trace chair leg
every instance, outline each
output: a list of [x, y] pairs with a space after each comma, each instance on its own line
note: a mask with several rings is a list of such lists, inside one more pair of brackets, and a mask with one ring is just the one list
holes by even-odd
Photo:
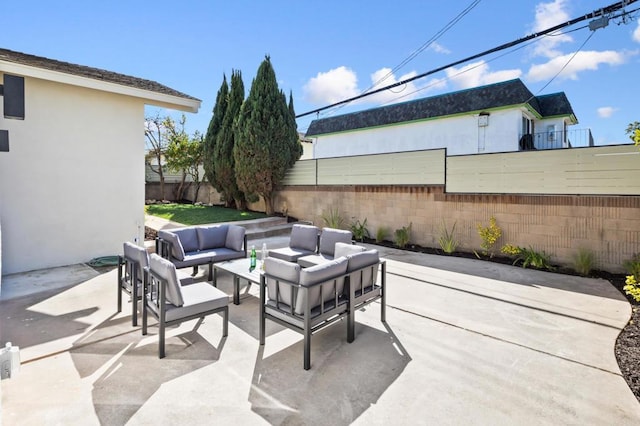
[[194, 265], [196, 266], [193, 266], [192, 276], [193, 276], [197, 275], [198, 271], [198, 265]]
[[354, 341], [355, 337], [355, 310], [350, 306], [348, 315], [347, 320], [347, 341], [348, 343], [352, 343]]
[[228, 333], [228, 324], [229, 310], [227, 305], [224, 309], [223, 314], [223, 337], [227, 337]]
[[382, 266], [381, 275], [381, 288], [382, 292], [381, 303], [381, 322], [386, 323], [386, 262], [383, 262], [381, 266]]
[[159, 358], [161, 359], [165, 357], [165, 327], [163, 322], [159, 322]]
[[213, 282], [215, 287], [215, 283], [213, 279], [213, 262], [210, 262], [209, 264], [208, 281]]
[[117, 307], [117, 313], [121, 312], [122, 308], [122, 286], [121, 288], [122, 282], [122, 265], [121, 260], [119, 260], [118, 271], [118, 283], [117, 281], [118, 286]]
[[304, 336], [304, 369], [309, 371], [310, 367], [310, 359], [311, 337], [311, 332], [309, 329], [305, 329]]
[[143, 304], [142, 311], [142, 335], [147, 335], [147, 307], [145, 301], [143, 297], [142, 306]]
[[132, 284], [132, 291], [131, 289], [132, 295], [132, 326], [136, 327], [138, 323], [138, 289], [137, 281]]

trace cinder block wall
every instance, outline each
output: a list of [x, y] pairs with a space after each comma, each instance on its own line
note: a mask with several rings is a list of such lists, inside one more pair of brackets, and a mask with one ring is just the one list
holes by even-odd
[[614, 272], [623, 272], [622, 263], [640, 251], [640, 196], [541, 196], [507, 195], [467, 195], [445, 194], [442, 186], [289, 186], [277, 194], [274, 209], [281, 212], [285, 202], [290, 216], [322, 225], [322, 213], [337, 208], [348, 221], [367, 219], [368, 228], [373, 238], [379, 226], [389, 228], [387, 239], [392, 240], [393, 230], [412, 223], [411, 243], [438, 248], [438, 241], [443, 223], [450, 229], [456, 222], [456, 237], [461, 242], [460, 249], [466, 251], [479, 250], [481, 241], [476, 228], [478, 223], [487, 225], [490, 217], [494, 215], [504, 234], [496, 245], [497, 251], [503, 245], [508, 243], [550, 253], [554, 263], [571, 266], [577, 250], [581, 247], [591, 250], [596, 256], [596, 268]]

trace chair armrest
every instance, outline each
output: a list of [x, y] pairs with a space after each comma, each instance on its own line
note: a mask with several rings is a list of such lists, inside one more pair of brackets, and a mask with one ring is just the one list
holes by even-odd
[[171, 260], [173, 249], [173, 243], [160, 237], [156, 237], [156, 253], [160, 256], [166, 259]]

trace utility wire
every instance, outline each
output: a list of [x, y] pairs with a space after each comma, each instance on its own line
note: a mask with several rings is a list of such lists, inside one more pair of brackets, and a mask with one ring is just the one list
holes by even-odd
[[299, 118], [316, 113], [384, 91], [392, 88], [397, 87], [457, 65], [512, 47], [525, 42], [553, 32], [566, 27], [574, 25], [579, 22], [598, 17], [608, 15], [636, 2], [638, 0], [625, 0], [608, 6], [557, 25], [547, 29], [485, 51], [426, 72], [375, 90], [338, 102], [297, 115], [296, 118]]

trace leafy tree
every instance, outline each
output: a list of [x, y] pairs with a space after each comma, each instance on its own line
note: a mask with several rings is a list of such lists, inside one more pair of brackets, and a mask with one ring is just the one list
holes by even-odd
[[161, 118], [158, 113], [154, 116], [145, 118], [145, 137], [147, 142], [148, 152], [146, 155], [145, 162], [153, 172], [159, 175], [160, 185], [160, 190], [161, 198], [165, 200], [165, 187], [163, 163], [165, 152], [169, 143], [165, 129], [163, 125], [165, 118]]
[[228, 203], [233, 201], [237, 209], [242, 210], [246, 209], [246, 199], [244, 193], [239, 189], [236, 181], [235, 162], [233, 154], [233, 150], [235, 143], [235, 138], [234, 127], [244, 101], [244, 86], [240, 70], [236, 70], [232, 72], [231, 81], [231, 85], [226, 112], [215, 143], [214, 162], [215, 177], [214, 184], [217, 190], [223, 194]]
[[207, 180], [219, 191], [221, 190], [216, 186], [215, 167], [215, 160], [216, 142], [221, 129], [224, 117], [226, 113], [228, 102], [229, 89], [225, 75], [223, 73], [223, 81], [217, 94], [212, 117], [209, 124], [208, 129], [204, 138], [203, 157], [203, 165]]
[[637, 144], [639, 143], [638, 140], [638, 134], [640, 134], [640, 122], [636, 121], [633, 121], [635, 122], [629, 124], [626, 129], [625, 132], [629, 137], [629, 138]]
[[242, 106], [236, 128], [236, 138], [233, 152], [236, 165], [236, 177], [239, 188], [246, 194], [257, 194], [264, 198], [267, 214], [273, 214], [273, 195], [281, 184], [286, 172], [302, 154], [302, 149], [295, 126], [295, 118], [292, 114], [294, 103], [287, 104], [285, 95], [278, 87], [276, 77], [268, 55], [259, 68], [250, 90], [249, 96]]
[[169, 142], [165, 154], [168, 168], [175, 171], [182, 172], [182, 177], [176, 197], [179, 199], [184, 199], [184, 192], [187, 188], [186, 181], [186, 177], [189, 175], [196, 186], [195, 189], [194, 204], [197, 200], [201, 184], [200, 167], [203, 162], [203, 157], [204, 149], [202, 136], [197, 130], [191, 138], [184, 129], [186, 118], [183, 113], [180, 121], [177, 126], [171, 118], [167, 117], [163, 123], [164, 126], [167, 130]]

